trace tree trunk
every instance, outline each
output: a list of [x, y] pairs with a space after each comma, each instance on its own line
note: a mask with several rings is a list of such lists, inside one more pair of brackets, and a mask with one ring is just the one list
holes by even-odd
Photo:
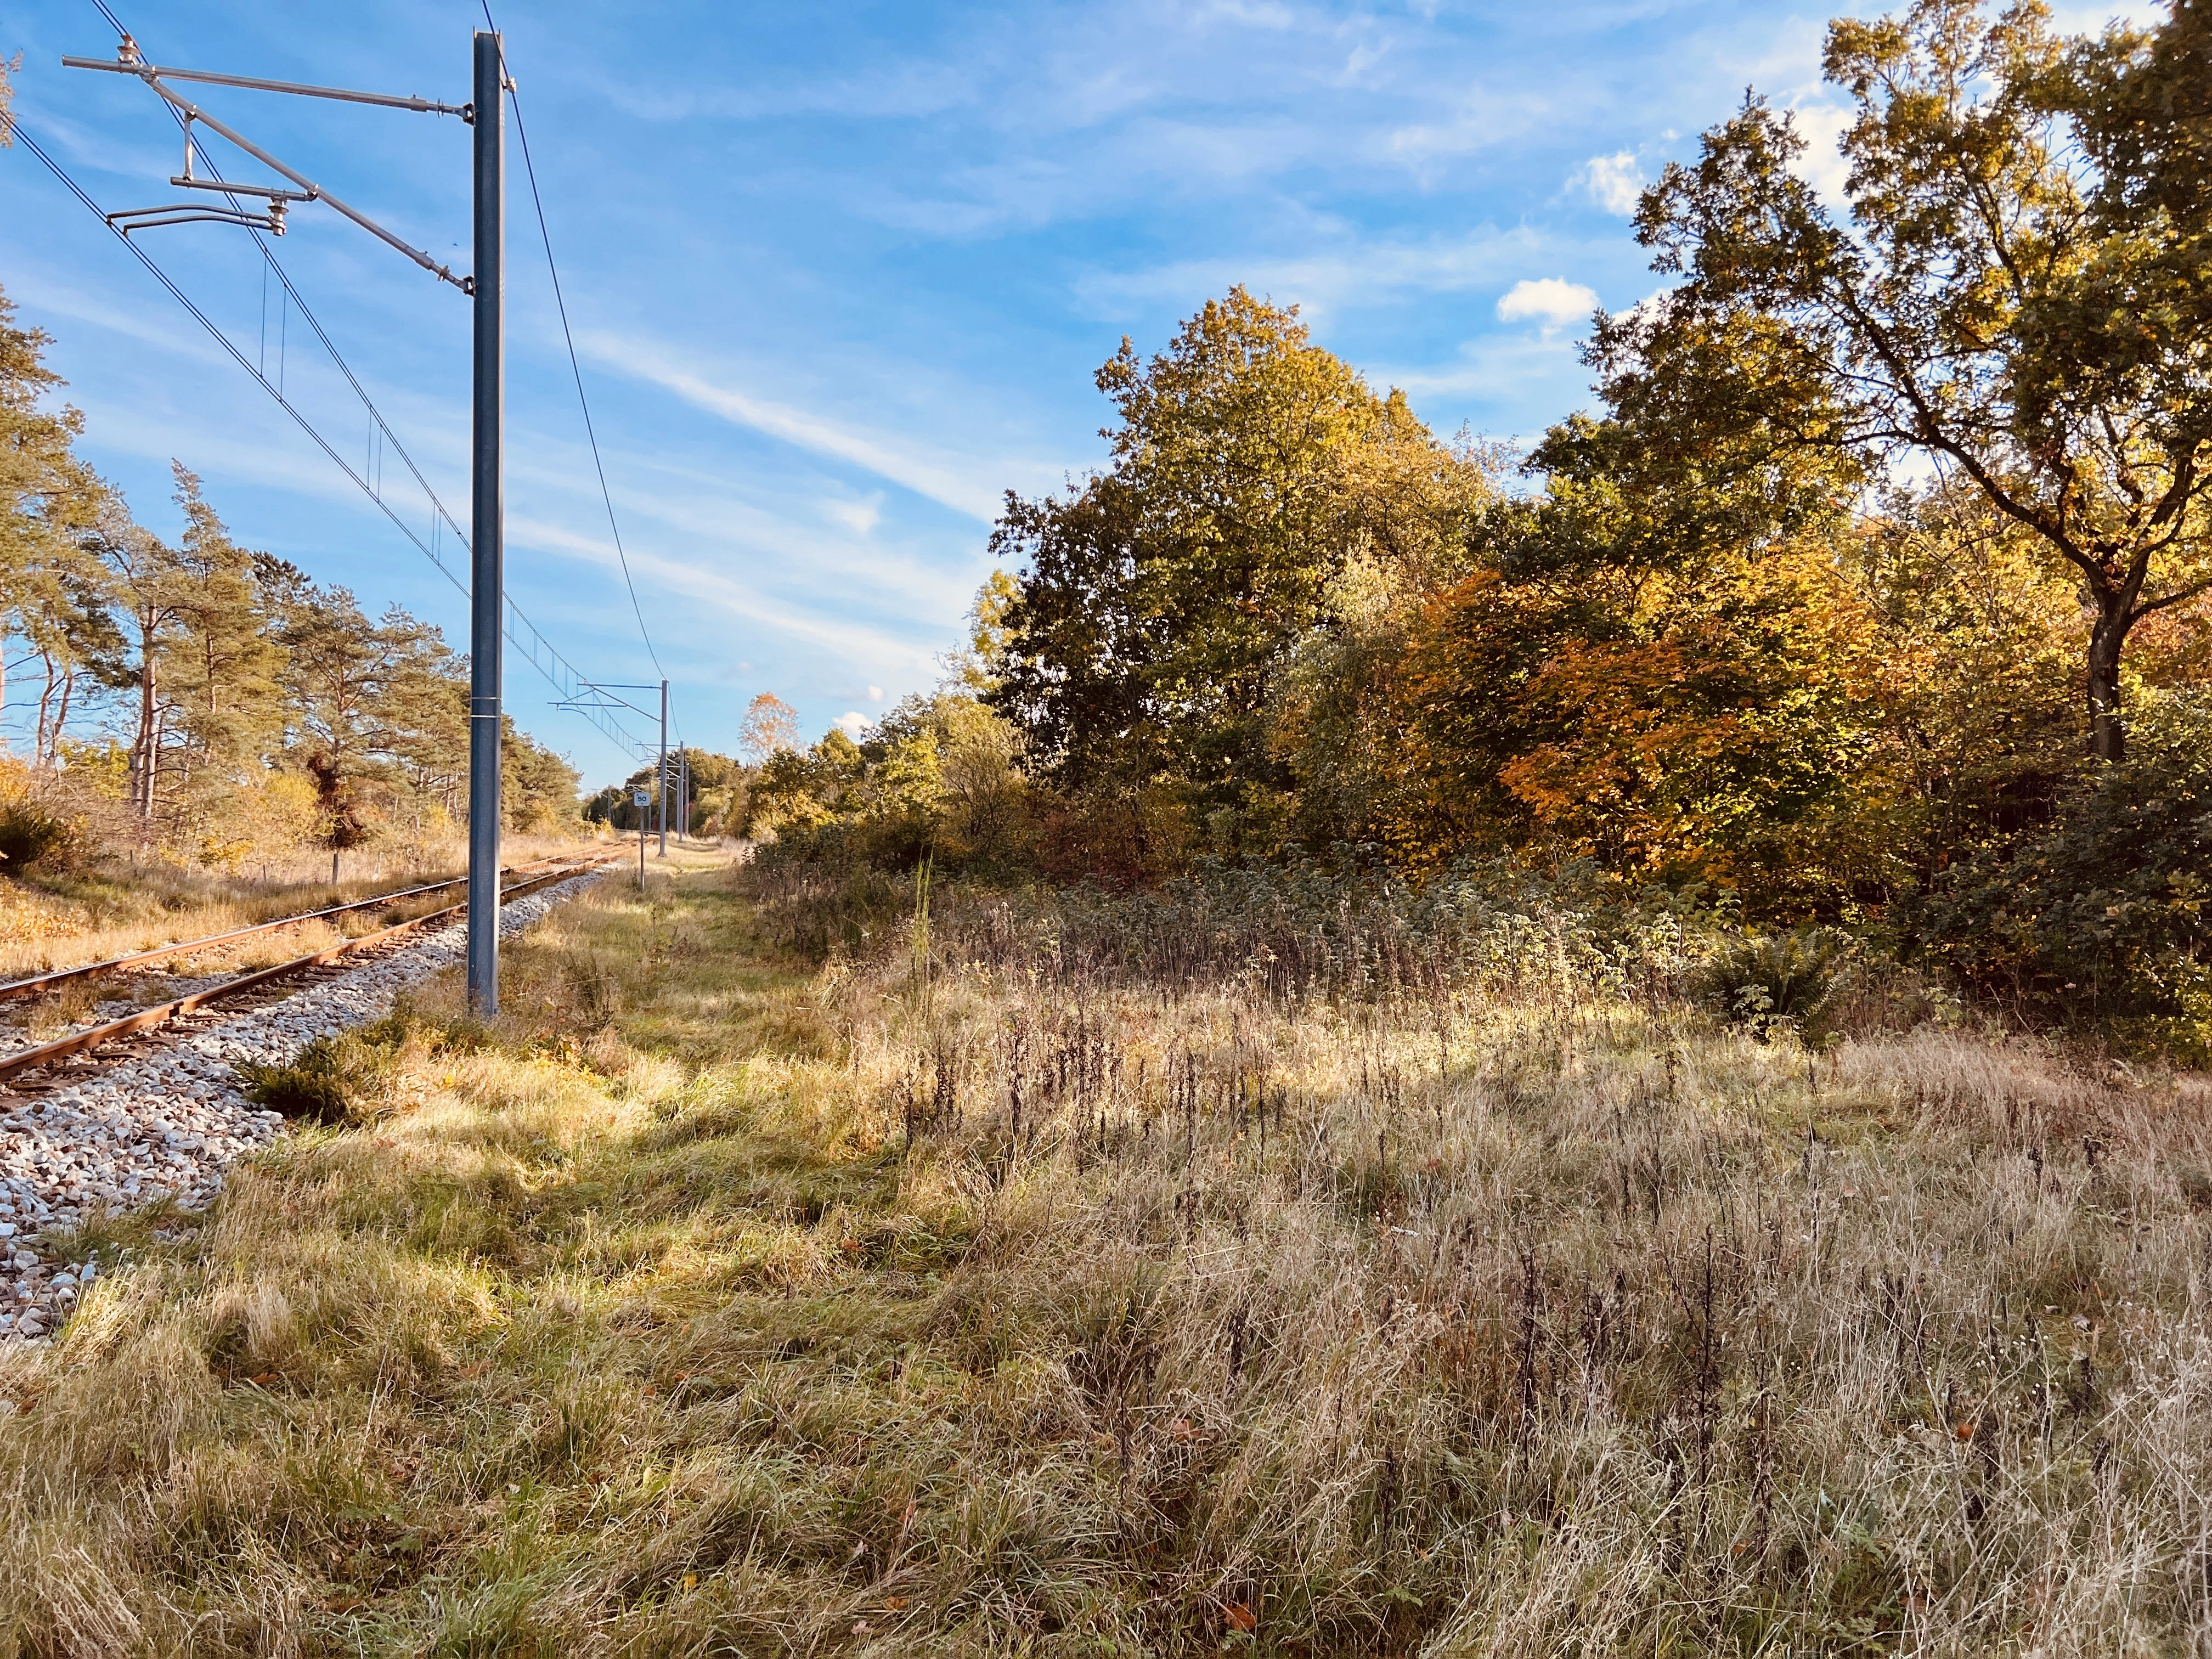
[[64, 673], [60, 698], [52, 728], [51, 744], [46, 757], [46, 763], [51, 766], [58, 763], [58, 746], [64, 732], [73, 694], [74, 684], [76, 671], [72, 667]]
[[2093, 627], [2087, 673], [2091, 752], [2100, 760], [2116, 763], [2124, 759], [2126, 738], [2119, 702], [2120, 666], [2124, 640], [2133, 619], [2124, 599], [2115, 603], [2100, 595], [2099, 614]]
[[143, 823], [151, 823], [155, 801], [155, 767], [158, 741], [156, 714], [156, 667], [153, 628], [142, 625], [142, 655], [138, 724], [132, 759], [134, 802]]
[[38, 708], [34, 737], [33, 763], [43, 766], [50, 764], [53, 747], [49, 739], [49, 725], [56, 685], [56, 666], [52, 651], [46, 649], [40, 652], [45, 672], [44, 683]]

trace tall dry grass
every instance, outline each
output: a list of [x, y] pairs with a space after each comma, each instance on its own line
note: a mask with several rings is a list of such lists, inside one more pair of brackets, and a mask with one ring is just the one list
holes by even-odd
[[255, 1166], [184, 1245], [157, 1246], [143, 1217], [84, 1241], [142, 1252], [98, 1285], [54, 1350], [0, 1361], [0, 1627], [20, 1652], [356, 1652], [2191, 1653], [2208, 1645], [2212, 1158], [2202, 1079], [2133, 1076], [1952, 1030], [1866, 1035], [1821, 1056], [1717, 1026], [1648, 978], [1577, 959], [1557, 917], [1492, 918], [1446, 976], [1407, 972], [1345, 995], [1252, 959], [1161, 983], [1056, 948], [1054, 916], [937, 896], [925, 951], [887, 902], [858, 951], [811, 972], [763, 944], [817, 927], [833, 896], [695, 870], [639, 895], [611, 880], [510, 956], [508, 1022], [475, 1028], [443, 988], [361, 1046], [358, 1127], [301, 1136]]

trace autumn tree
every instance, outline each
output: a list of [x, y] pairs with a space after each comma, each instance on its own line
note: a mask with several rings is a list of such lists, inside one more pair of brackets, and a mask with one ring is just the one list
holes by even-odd
[[740, 755], [752, 764], [760, 765], [778, 751], [796, 749], [799, 734], [797, 714], [791, 707], [771, 692], [760, 692], [750, 701], [739, 729], [738, 744]]
[[1003, 568], [994, 568], [979, 587], [965, 617], [967, 640], [942, 659], [950, 683], [972, 696], [982, 696], [995, 690], [1002, 680], [1009, 644], [1007, 621], [1021, 590], [1014, 576]]
[[1069, 496], [1008, 500], [992, 550], [1021, 571], [1011, 604], [994, 603], [1000, 657], [988, 700], [1024, 731], [1030, 763], [1071, 787], [1135, 787], [1169, 777], [1231, 823], [1266, 812], [1265, 797], [1291, 782], [1269, 736], [1285, 668], [1301, 641], [1335, 620], [1333, 586], [1352, 566], [1368, 561], [1397, 581], [1433, 584], [1464, 562], [1460, 521], [1487, 491], [1480, 471], [1437, 443], [1396, 392], [1378, 396], [1356, 371], [1314, 343], [1293, 308], [1277, 307], [1238, 288], [1189, 319], [1164, 351], [1146, 361], [1127, 340], [1095, 380], [1116, 408], [1107, 466]]
[[1594, 348], [1606, 398], [1623, 423], [1724, 461], [1763, 464], [1793, 449], [1847, 456], [1874, 474], [1911, 453], [1963, 479], [2075, 574], [2091, 611], [2083, 679], [2091, 750], [2109, 761], [2124, 755], [2123, 662], [2129, 635], [2148, 617], [2188, 602], [2211, 585], [2212, 389], [2202, 364], [2212, 303], [2202, 255], [2212, 199], [2203, 131], [2212, 101], [2205, 7], [2179, 0], [2163, 27], [2069, 40], [2052, 33], [2046, 9], [2028, 0], [1992, 17], [1980, 0], [1918, 0], [1900, 18], [1832, 24], [1823, 64], [1856, 111], [1842, 145], [1850, 167], [1840, 217], [1792, 167], [1804, 147], [1790, 118], [1756, 97], [1705, 137], [1695, 163], [1670, 166], [1639, 205], [1637, 233], [1679, 285], [1629, 313], [1600, 318]]

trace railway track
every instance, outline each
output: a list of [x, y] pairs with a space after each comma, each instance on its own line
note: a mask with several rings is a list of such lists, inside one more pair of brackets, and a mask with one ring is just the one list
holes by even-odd
[[[15, 1073], [13, 1090], [0, 1085], [0, 1342], [45, 1340], [70, 1316], [84, 1290], [125, 1255], [111, 1244], [90, 1249], [80, 1229], [102, 1217], [167, 1202], [180, 1218], [204, 1209], [218, 1194], [231, 1164], [283, 1133], [284, 1117], [249, 1097], [240, 1076], [252, 1066], [287, 1064], [307, 1042], [376, 1017], [407, 987], [459, 960], [459, 904], [272, 969], [245, 975], [60, 1041], [0, 1057]], [[533, 868], [502, 891], [501, 933], [530, 927], [620, 852]]]
[[[46, 1042], [0, 1054], [0, 1095], [36, 1095], [69, 1086], [110, 1065], [147, 1055], [247, 1009], [267, 1006], [406, 948], [420, 934], [449, 924], [466, 913], [464, 901], [279, 964]], [[356, 911], [464, 884], [465, 878], [386, 895], [143, 953], [0, 986], [0, 997], [40, 994], [60, 984], [350, 911]], [[523, 878], [501, 888], [501, 904], [599, 868], [623, 855], [620, 850], [542, 860], [503, 872]]]
[[[312, 922], [382, 908], [410, 899], [465, 887], [468, 878], [463, 877], [376, 895], [308, 913], [303, 913], [216, 934], [0, 984], [0, 1003], [50, 995], [70, 985], [105, 975], [123, 972], [150, 963], [173, 961], [210, 948]], [[576, 854], [559, 854], [501, 870], [502, 878], [526, 878], [534, 872], [572, 861]]]

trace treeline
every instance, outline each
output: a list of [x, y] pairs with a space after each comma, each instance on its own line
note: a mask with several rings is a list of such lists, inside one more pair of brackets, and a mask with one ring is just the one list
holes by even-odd
[[1601, 410], [1562, 422], [1525, 456], [1437, 436], [1311, 339], [1293, 311], [1233, 289], [1147, 359], [1127, 343], [1097, 379], [1116, 410], [1106, 465], [1067, 494], [1008, 502], [992, 544], [1005, 569], [978, 597], [972, 642], [937, 696], [909, 702], [859, 744], [838, 732], [759, 769], [749, 810], [797, 855], [951, 860], [1119, 884], [1159, 883], [1206, 859], [1302, 861], [1419, 876], [1481, 861], [1576, 873], [1590, 893], [1702, 905], [1764, 928], [1834, 924], [2034, 1017], [2094, 1020], [2141, 1041], [2201, 1046], [2212, 1028], [2203, 872], [2212, 842], [2212, 715], [2204, 681], [2212, 578], [2211, 177], [2212, 36], [2203, 8], [2183, 3], [2158, 29], [2058, 37], [2039, 11], [1925, 0], [1899, 21], [1831, 26], [1826, 73], [1854, 103], [1847, 204], [1835, 211], [1799, 176], [1790, 119], [1753, 96], [1644, 196], [1636, 227], [1670, 286], [1630, 313], [1597, 315], [1588, 349]]
[[[742, 762], [711, 751], [690, 750], [681, 755], [672, 751], [669, 759], [669, 829], [672, 834], [711, 838], [743, 834], [747, 827], [747, 771]], [[658, 782], [659, 762], [637, 769], [620, 784], [608, 786], [585, 799], [582, 813], [587, 821], [627, 833], [659, 826], [661, 793]], [[678, 780], [687, 770], [690, 787], [689, 813], [678, 806]], [[639, 794], [646, 796], [647, 805], [635, 805]]]
[[[232, 869], [306, 847], [339, 852], [397, 837], [423, 846], [444, 842], [465, 811], [469, 732], [467, 665], [435, 629], [396, 607], [372, 618], [347, 589], [319, 586], [288, 562], [237, 545], [189, 470], [174, 467], [184, 535], [173, 545], [135, 521], [121, 495], [74, 453], [82, 416], [50, 403], [59, 381], [40, 360], [46, 337], [14, 325], [12, 307], [0, 295], [0, 709], [14, 762], [0, 785], [0, 850], [18, 865], [83, 846], [86, 812], [113, 834], [193, 863]], [[501, 808], [510, 829], [540, 831], [576, 821], [576, 772], [508, 724]]]

